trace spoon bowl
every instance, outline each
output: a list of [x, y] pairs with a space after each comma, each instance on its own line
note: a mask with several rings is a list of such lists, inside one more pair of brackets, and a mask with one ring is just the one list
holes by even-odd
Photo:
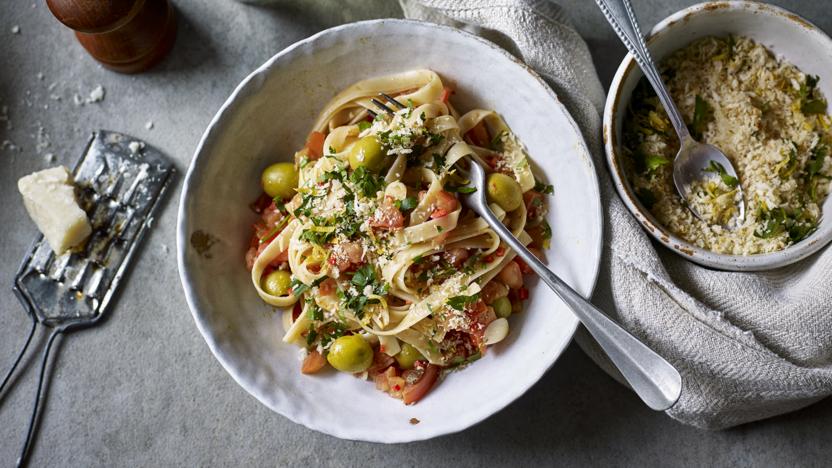
[[[745, 214], [745, 208], [744, 193], [737, 174], [731, 162], [723, 152], [713, 145], [698, 142], [691, 137], [687, 137], [676, 156], [673, 165], [673, 180], [676, 188], [683, 200], [690, 200], [693, 185], [714, 171], [714, 167], [719, 171], [713, 176], [720, 176], [729, 182], [733, 181], [734, 187], [738, 192], [735, 198], [737, 205], [737, 211], [731, 222], [723, 226], [730, 229], [736, 228], [743, 221]], [[687, 206], [696, 217], [706, 222], [713, 222], [703, 217], [692, 204], [688, 203]]]

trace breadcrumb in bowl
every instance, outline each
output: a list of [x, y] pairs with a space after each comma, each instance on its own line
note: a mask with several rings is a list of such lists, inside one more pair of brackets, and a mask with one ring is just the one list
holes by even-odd
[[[672, 184], [672, 162], [679, 144], [664, 111], [630, 55], [624, 60], [614, 79], [604, 114], [604, 135], [607, 157], [618, 193], [639, 222], [657, 240], [691, 261], [715, 268], [742, 271], [765, 270], [787, 265], [814, 253], [832, 239], [832, 224], [825, 222], [824, 212], [832, 214], [832, 203], [827, 196], [832, 178], [832, 124], [826, 97], [832, 93], [832, 40], [820, 30], [788, 11], [755, 2], [711, 2], [684, 9], [657, 24], [648, 42], [663, 78], [695, 138], [719, 147], [733, 162], [739, 181], [725, 174], [718, 165], [712, 166], [689, 200], [681, 200]], [[734, 208], [740, 183], [745, 193], [746, 217], [738, 222]], [[697, 219], [686, 206], [693, 205], [713, 223]], [[737, 223], [736, 227], [728, 230], [720, 225]]]

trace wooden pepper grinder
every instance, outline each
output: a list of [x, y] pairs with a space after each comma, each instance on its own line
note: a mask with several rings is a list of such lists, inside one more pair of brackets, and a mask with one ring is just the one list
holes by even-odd
[[176, 34], [176, 24], [173, 7], [168, 0], [46, 0], [48, 8], [59, 21], [75, 31], [75, 35], [82, 45], [92, 56], [106, 67], [120, 73], [136, 73], [147, 69], [163, 58], [171, 50]]

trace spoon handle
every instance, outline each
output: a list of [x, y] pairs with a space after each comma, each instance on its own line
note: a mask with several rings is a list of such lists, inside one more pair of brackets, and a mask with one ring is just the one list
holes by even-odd
[[515, 251], [570, 308], [594, 337], [640, 398], [653, 410], [665, 410], [671, 407], [679, 398], [681, 391], [681, 376], [673, 366], [608, 317], [601, 311], [569, 286], [528, 250], [502, 223], [488, 208], [479, 213], [503, 240]]
[[666, 111], [677, 134], [682, 142], [691, 137], [684, 120], [666, 88], [657, 69], [642, 35], [633, 9], [630, 0], [595, 0], [603, 14], [630, 53], [631, 53], [656, 92]]

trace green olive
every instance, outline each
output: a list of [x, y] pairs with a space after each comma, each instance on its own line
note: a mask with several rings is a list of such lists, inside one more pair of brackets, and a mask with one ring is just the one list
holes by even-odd
[[496, 203], [504, 210], [508, 212], [515, 210], [523, 203], [522, 192], [518, 182], [511, 177], [501, 173], [493, 173], [488, 175], [487, 182], [487, 197], [489, 202]]
[[508, 297], [500, 297], [494, 301], [491, 305], [494, 310], [496, 315], [501, 318], [508, 318], [512, 313], [512, 305]]
[[274, 270], [262, 279], [261, 288], [267, 293], [274, 296], [284, 296], [289, 293], [291, 286], [291, 276], [289, 272], [281, 270]]
[[424, 357], [416, 348], [409, 344], [403, 344], [399, 353], [395, 355], [395, 358], [401, 368], [406, 370], [413, 368], [414, 364], [417, 360], [424, 360]]
[[362, 166], [371, 171], [378, 172], [384, 167], [386, 160], [385, 153], [379, 140], [375, 135], [369, 135], [362, 138], [355, 143], [350, 150], [349, 157], [350, 167], [354, 170]]
[[269, 165], [263, 172], [261, 176], [261, 184], [264, 191], [271, 197], [279, 197], [284, 200], [291, 198], [294, 194], [298, 183], [298, 174], [293, 164], [285, 162]]
[[332, 344], [327, 355], [327, 361], [336, 369], [344, 372], [355, 373], [359, 373], [368, 369], [373, 361], [373, 351], [370, 345], [359, 335], [349, 335], [337, 338]]

